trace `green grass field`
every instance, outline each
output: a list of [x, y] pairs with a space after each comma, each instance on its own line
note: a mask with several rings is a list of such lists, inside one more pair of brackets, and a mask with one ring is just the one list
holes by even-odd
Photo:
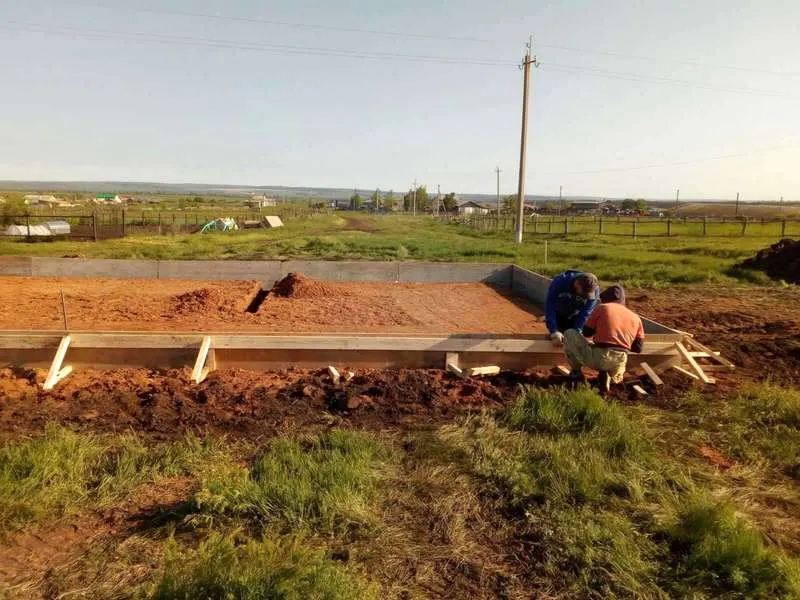
[[[786, 471], [785, 445], [797, 440], [800, 393], [768, 384], [751, 387], [724, 414], [725, 422], [736, 432], [756, 418], [760, 426], [747, 441], [759, 452], [739, 452], [743, 437], [718, 428], [720, 402], [685, 398], [692, 419], [672, 424], [679, 443], [663, 439], [663, 421], [676, 418], [674, 410], [609, 404], [589, 389], [524, 389], [506, 410], [457, 418], [449, 424], [415, 431], [360, 431], [325, 425], [265, 440], [196, 440], [144, 446], [127, 434], [100, 436], [51, 427], [44, 436], [8, 444], [0, 453], [0, 511], [7, 526], [38, 526], [46, 540], [48, 528], [102, 506], [110, 509], [135, 499], [143, 486], [183, 481], [177, 501], [133, 530], [98, 537], [87, 552], [46, 576], [47, 597], [290, 599], [477, 597], [527, 598], [534, 590], [549, 598], [797, 598], [800, 593], [800, 563], [795, 552], [780, 542], [799, 539], [796, 523], [765, 536], [754, 496], [731, 491], [753, 477], [772, 477], [771, 498], [783, 486], [782, 504], [800, 507], [795, 471]], [[686, 451], [701, 437], [737, 459], [737, 466], [725, 475]]]
[[[626, 235], [597, 236], [590, 233], [575, 233], [565, 239], [559, 234], [527, 236], [523, 245], [514, 244], [510, 232], [478, 231], [460, 224], [436, 221], [431, 218], [400, 215], [370, 215], [355, 213], [336, 213], [288, 220], [284, 229], [252, 230], [224, 233], [150, 236], [137, 236], [99, 242], [48, 242], [32, 243], [0, 241], [0, 255], [73, 256], [105, 258], [260, 260], [297, 258], [331, 260], [411, 260], [434, 261], [512, 262], [545, 274], [576, 267], [593, 270], [602, 280], [624, 282], [630, 285], [742, 280], [766, 282], [758, 273], [733, 271], [730, 267], [780, 238], [774, 227], [764, 235], [715, 237], [641, 237], [635, 240]], [[651, 226], [664, 227], [660, 222]]]

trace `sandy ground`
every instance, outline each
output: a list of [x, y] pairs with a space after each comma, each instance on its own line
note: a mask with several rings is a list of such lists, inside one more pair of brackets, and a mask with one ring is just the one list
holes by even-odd
[[423, 284], [324, 282], [305, 280], [288, 297], [269, 293], [254, 313], [247, 311], [260, 289], [259, 283], [244, 281], [124, 280], [81, 278], [45, 278], [1, 277], [0, 282], [0, 330], [65, 330], [61, 294], [63, 289], [69, 330], [157, 331], [223, 331], [413, 333], [533, 333], [545, 331], [541, 313], [533, 304], [511, 296], [507, 291], [479, 283], [457, 284]]

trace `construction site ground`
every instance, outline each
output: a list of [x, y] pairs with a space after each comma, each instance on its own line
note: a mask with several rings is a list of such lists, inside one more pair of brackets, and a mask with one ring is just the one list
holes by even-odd
[[[266, 373], [232, 370], [215, 371], [200, 385], [191, 384], [188, 371], [121, 370], [112, 372], [83, 371], [70, 375], [52, 391], [41, 391], [42, 371], [0, 369], [0, 441], [5, 443], [43, 432], [49, 422], [86, 432], [134, 432], [153, 441], [178, 440], [188, 432], [216, 434], [257, 443], [281, 436], [336, 426], [370, 431], [402, 440], [481, 411], [497, 412], [518, 396], [521, 384], [548, 386], [563, 384], [566, 378], [548, 372], [506, 373], [481, 379], [461, 379], [440, 370], [356, 371], [350, 382], [334, 385], [326, 371], [289, 370]], [[257, 314], [245, 314], [246, 305], [259, 286], [251, 283], [146, 282], [4, 278], [0, 283], [0, 326], [5, 329], [59, 328], [59, 320], [48, 317], [60, 306], [60, 288], [64, 288], [72, 327], [92, 329], [178, 329], [193, 328], [254, 330], [290, 327], [293, 331], [339, 330], [432, 332], [437, 327], [445, 331], [537, 332], [543, 326], [532, 307], [485, 285], [332, 284], [323, 296], [308, 302], [276, 298], [266, 300]], [[705, 386], [673, 370], [663, 375], [665, 384], [643, 400], [628, 388], [617, 388], [610, 400], [646, 409], [648, 418], [664, 425], [661, 440], [675, 456], [687, 456], [723, 478], [732, 461], [710, 443], [700, 445], [684, 428], [682, 399], [691, 389], [699, 392], [711, 411], [750, 382], [770, 380], [788, 386], [800, 384], [800, 298], [794, 288], [692, 285], [628, 291], [629, 305], [663, 324], [688, 332], [738, 365], [736, 371], [715, 373], [716, 386]], [[117, 544], [179, 510], [193, 484], [176, 478], [143, 488], [136, 499], [70, 518], [62, 525], [13, 534], [0, 543], [0, 582], [36, 581], [35, 593], [11, 597], [52, 597], [38, 591], [57, 585], [54, 566], [68, 564], [98, 544]], [[503, 597], [508, 578], [524, 578], [531, 543], [504, 529], [498, 512], [481, 515], [480, 542], [461, 559], [462, 569], [437, 563], [439, 553], [448, 552], [422, 511], [402, 521], [414, 537], [420, 560], [436, 565], [424, 574], [397, 567], [397, 578], [429, 578], [441, 587], [424, 588], [427, 597]], [[748, 515], [769, 537], [788, 549], [800, 552], [800, 533], [795, 500], [775, 500], [747, 487]], [[180, 313], [178, 298], [201, 290], [213, 290], [213, 301]], [[724, 480], [731, 490], [745, 489], [741, 479]], [[85, 584], [86, 574], [69, 579], [71, 585]], [[419, 509], [432, 500], [424, 492]], [[536, 597], [551, 597], [544, 588]], [[165, 326], [164, 314], [175, 313]]]
[[116, 279], [0, 277], [0, 330], [64, 330], [64, 305], [66, 309], [68, 328], [72, 330], [163, 331], [426, 333], [535, 333], [545, 331], [540, 310], [531, 303], [514, 296], [507, 290], [480, 283], [425, 283], [321, 282], [298, 275], [284, 278], [269, 295], [258, 295], [262, 288], [259, 282], [245, 281], [134, 280]]
[[[448, 418], [458, 412], [498, 407], [517, 394], [520, 382], [541, 385], [561, 384], [564, 380], [547, 372], [502, 373], [491, 378], [461, 380], [440, 370], [361, 371], [347, 385], [334, 385], [327, 372], [293, 369], [267, 373], [223, 369], [213, 373], [200, 385], [191, 384], [189, 369], [154, 371], [134, 368], [110, 372], [83, 370], [69, 376], [52, 391], [42, 391], [43, 370], [0, 370], [0, 439], [41, 431], [47, 422], [68, 423], [80, 428], [107, 431], [131, 428], [157, 437], [179, 437], [187, 430], [247, 435], [270, 435], [307, 422], [321, 422], [329, 410], [343, 418], [375, 427], [429, 423], [433, 416]], [[694, 333], [697, 339], [736, 363], [736, 372], [717, 373], [715, 390], [721, 393], [767, 377], [779, 383], [800, 383], [800, 298], [793, 289], [742, 287], [687, 286], [665, 290], [629, 290], [629, 305], [667, 325]], [[525, 310], [507, 300], [501, 292], [480, 284], [424, 286], [442, 291], [441, 301], [452, 305], [469, 296], [491, 301], [511, 315], [518, 315], [521, 331], [536, 331], [542, 325]], [[145, 329], [156, 324], [155, 316], [140, 307], [167, 306], [185, 289], [196, 289], [196, 282], [167, 282], [150, 298], [124, 314], [153, 315], [153, 321], [140, 320], [132, 323]], [[667, 384], [651, 401], [668, 405], [674, 393], [681, 393], [695, 383], [679, 373], [665, 373]], [[344, 290], [395, 290], [402, 297], [411, 298], [420, 286], [334, 284]], [[118, 286], [121, 297], [135, 297], [135, 287], [130, 282], [101, 282], [106, 293]], [[326, 313], [311, 324], [321, 326], [325, 319], [336, 323], [339, 315], [357, 329], [346, 310]], [[4, 327], [18, 325], [28, 318], [18, 315], [15, 321], [4, 301], [2, 309]], [[248, 283], [219, 288], [235, 297], [247, 296]], [[83, 317], [86, 328], [104, 328], [119, 321], [90, 320], [88, 314]], [[92, 289], [88, 282], [62, 282], [72, 295], [78, 289]], [[429, 323], [439, 314], [440, 323], [447, 320], [447, 312], [432, 304]], [[481, 317], [491, 318], [491, 311], [482, 309], [474, 311]], [[96, 289], [92, 297], [101, 301], [104, 296]], [[633, 392], [617, 390], [617, 398]], [[347, 372], [348, 365], [336, 365], [341, 371]], [[505, 328], [513, 327], [513, 321], [502, 323]], [[227, 322], [219, 316], [219, 328]], [[464, 295], [454, 300], [455, 290]], [[55, 302], [53, 287], [47, 287]]]

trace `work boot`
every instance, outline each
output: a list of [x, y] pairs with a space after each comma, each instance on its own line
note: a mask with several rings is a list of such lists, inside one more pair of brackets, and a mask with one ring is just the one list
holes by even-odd
[[581, 368], [571, 370], [570, 375], [569, 373], [569, 378], [574, 382], [580, 383], [585, 381], [584, 375]]
[[611, 385], [611, 378], [608, 372], [600, 371], [598, 376], [597, 383], [599, 390], [600, 395], [604, 397], [609, 393]]

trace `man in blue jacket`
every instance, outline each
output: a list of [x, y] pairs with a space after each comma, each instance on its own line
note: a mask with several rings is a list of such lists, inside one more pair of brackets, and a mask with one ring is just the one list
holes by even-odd
[[599, 288], [598, 281], [595, 275], [574, 270], [568, 270], [557, 275], [553, 278], [548, 290], [545, 306], [545, 316], [547, 328], [551, 339], [555, 345], [560, 346], [565, 342], [563, 332], [569, 329], [576, 329], [581, 332], [591, 313], [598, 302], [599, 294]]

